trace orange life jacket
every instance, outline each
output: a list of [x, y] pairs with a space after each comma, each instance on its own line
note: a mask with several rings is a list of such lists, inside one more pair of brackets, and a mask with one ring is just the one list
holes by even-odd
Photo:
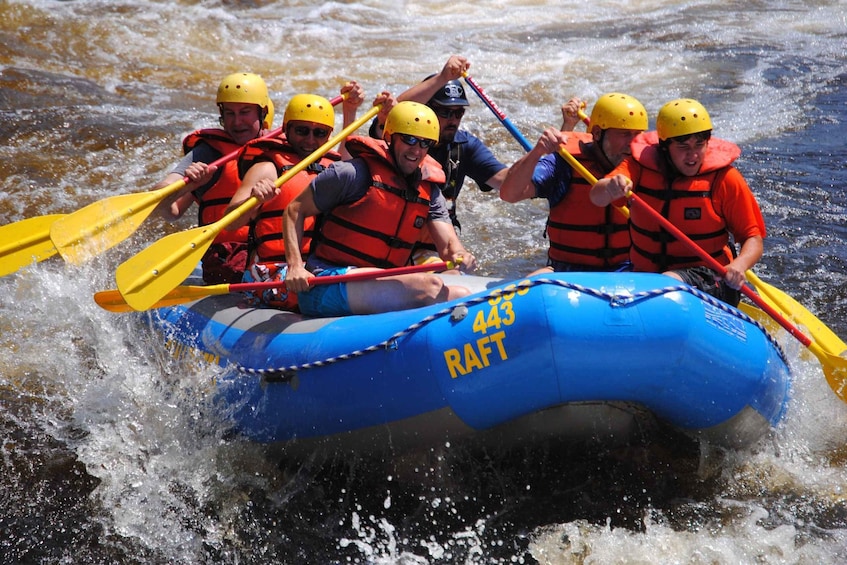
[[355, 202], [338, 206], [326, 214], [315, 255], [327, 261], [341, 265], [388, 268], [402, 266], [409, 263], [413, 247], [420, 237], [421, 229], [427, 224], [432, 193], [445, 179], [443, 171], [438, 163], [427, 155], [421, 165], [421, 180], [417, 186], [407, 188], [407, 182], [398, 171], [390, 151], [383, 141], [357, 136], [348, 138], [346, 146], [350, 154], [366, 161], [372, 179], [371, 185], [363, 197]]
[[[337, 152], [329, 152], [320, 159], [295, 175], [283, 184], [277, 196], [263, 203], [256, 218], [251, 222], [250, 250], [256, 252], [255, 261], [260, 262], [272, 262], [285, 261], [285, 250], [283, 236], [283, 213], [288, 204], [302, 192], [316, 175], [332, 163], [342, 159]], [[278, 177], [303, 160], [283, 136], [278, 138], [251, 141], [244, 149], [239, 158], [238, 165], [242, 175], [262, 155], [269, 157], [276, 167]], [[309, 253], [315, 225], [315, 217], [308, 217], [304, 224], [304, 235], [301, 246], [301, 253], [305, 255]]]
[[[716, 212], [712, 200], [713, 189], [720, 183], [740, 153], [740, 148], [733, 143], [712, 137], [699, 173], [693, 177], [678, 176], [672, 179], [668, 165], [658, 145], [658, 136], [654, 131], [637, 136], [632, 145], [633, 157], [641, 167], [639, 178], [632, 178], [636, 193], [650, 206], [659, 212], [698, 245], [723, 265], [729, 264], [733, 257], [725, 220]], [[631, 212], [631, 260], [636, 271], [659, 272], [700, 265], [704, 262], [683, 242], [677, 241], [673, 235], [662, 229], [652, 217], [635, 206]]]
[[[601, 208], [591, 202], [589, 195], [592, 184], [574, 171], [568, 190], [563, 199], [550, 209], [546, 231], [550, 240], [548, 256], [554, 261], [605, 269], [613, 269], [628, 261], [630, 244], [628, 219], [611, 205]], [[569, 132], [566, 149], [597, 178], [605, 176], [611, 169], [601, 155], [597, 154], [599, 148], [589, 133]]]
[[[236, 159], [232, 159], [221, 166], [213, 179], [213, 184], [206, 189], [199, 189], [192, 192], [194, 198], [198, 205], [198, 225], [209, 225], [221, 219], [225, 214], [226, 209], [240, 184]], [[183, 149], [186, 154], [200, 143], [206, 143], [222, 156], [241, 149], [241, 145], [236, 143], [224, 130], [211, 128], [198, 130], [188, 135], [183, 141]], [[249, 226], [245, 226], [233, 231], [221, 230], [213, 241], [217, 243], [228, 242], [247, 242], [249, 231]]]

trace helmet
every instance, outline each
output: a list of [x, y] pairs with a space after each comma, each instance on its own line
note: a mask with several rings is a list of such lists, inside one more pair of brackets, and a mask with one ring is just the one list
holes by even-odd
[[[469, 106], [469, 102], [465, 93], [465, 89], [459, 80], [450, 80], [428, 101], [428, 105], [433, 103], [445, 106]], [[435, 75], [430, 75], [426, 80]]]
[[266, 113], [263, 120], [263, 127], [269, 128], [273, 120], [273, 106], [270, 100], [265, 82], [260, 76], [252, 73], [234, 73], [225, 77], [219, 85], [216, 97], [216, 104], [229, 103], [238, 103], [255, 104], [261, 107]]
[[692, 99], [679, 99], [666, 103], [659, 111], [656, 121], [656, 126], [659, 139], [663, 142], [667, 139], [712, 130], [712, 125], [709, 114], [700, 103]]
[[274, 118], [274, 106], [272, 101], [269, 97], [268, 102], [268, 106], [266, 114], [262, 124], [263, 129], [270, 129], [272, 126]]
[[643, 105], [636, 98], [620, 93], [608, 93], [601, 96], [594, 105], [589, 119], [592, 127], [596, 125], [603, 130], [611, 128], [646, 131], [648, 127], [648, 120], [647, 113]]
[[317, 95], [307, 94], [296, 94], [289, 102], [283, 117], [283, 128], [291, 120], [307, 121], [321, 124], [333, 129], [335, 126], [335, 116], [333, 107], [330, 101], [323, 97]]
[[437, 142], [440, 135], [440, 129], [437, 117], [432, 109], [425, 105], [410, 101], [401, 101], [389, 113], [384, 128], [384, 139], [388, 139], [394, 133], [410, 135], [426, 139], [430, 139]]

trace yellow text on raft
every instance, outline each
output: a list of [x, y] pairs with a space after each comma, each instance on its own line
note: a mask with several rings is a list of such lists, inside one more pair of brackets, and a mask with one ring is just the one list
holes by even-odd
[[[487, 308], [480, 308], [473, 319], [473, 332], [483, 336], [457, 347], [444, 351], [444, 358], [452, 379], [467, 375], [476, 370], [480, 370], [490, 366], [492, 361], [500, 360], [504, 361], [508, 359], [505, 342], [507, 336], [505, 328], [515, 323], [516, 315], [512, 299], [517, 295], [522, 295], [528, 293], [529, 287], [523, 287], [515, 292], [516, 284], [508, 286], [487, 301]], [[490, 335], [489, 330], [495, 330]]]

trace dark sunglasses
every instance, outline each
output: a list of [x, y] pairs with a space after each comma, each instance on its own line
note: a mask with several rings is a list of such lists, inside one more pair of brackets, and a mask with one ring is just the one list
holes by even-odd
[[453, 118], [457, 119], [461, 119], [465, 112], [464, 108], [451, 109], [441, 107], [443, 108], [433, 108], [433, 111], [440, 117], [446, 119]]
[[406, 144], [410, 146], [414, 146], [418, 144], [424, 149], [428, 149], [434, 145], [435, 141], [430, 139], [426, 139], [404, 134], [399, 134], [402, 141]]
[[325, 138], [330, 134], [330, 130], [326, 128], [315, 128], [311, 129], [306, 126], [294, 126], [293, 129], [296, 135], [306, 137], [311, 133], [316, 139], [321, 139]]

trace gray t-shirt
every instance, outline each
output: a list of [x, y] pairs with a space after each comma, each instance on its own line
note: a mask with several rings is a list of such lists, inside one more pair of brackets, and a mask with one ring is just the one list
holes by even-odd
[[[330, 211], [337, 206], [354, 202], [362, 198], [371, 185], [372, 177], [365, 161], [357, 158], [350, 161], [341, 161], [332, 164], [313, 179], [309, 186], [313, 194], [315, 204], [320, 211], [325, 213]], [[440, 190], [434, 187], [429, 210], [429, 220], [436, 221], [450, 222], [446, 201]]]

